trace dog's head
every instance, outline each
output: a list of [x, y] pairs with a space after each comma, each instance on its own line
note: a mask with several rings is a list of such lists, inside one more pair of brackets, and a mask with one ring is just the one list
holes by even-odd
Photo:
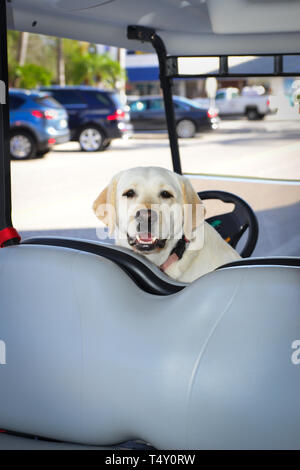
[[115, 176], [94, 202], [93, 208], [98, 218], [108, 226], [111, 235], [115, 231], [118, 243], [145, 254], [149, 254], [162, 250], [170, 239], [180, 239], [183, 235], [190, 240], [197, 227], [204, 223], [204, 207], [202, 202], [188, 180], [184, 177], [162, 168], [156, 167], [138, 167], [121, 172]]

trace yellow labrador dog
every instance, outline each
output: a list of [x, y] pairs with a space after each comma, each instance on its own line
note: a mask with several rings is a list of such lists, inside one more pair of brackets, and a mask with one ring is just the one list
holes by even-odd
[[204, 205], [191, 185], [188, 179], [163, 168], [155, 167], [137, 167], [118, 173], [100, 194], [93, 204], [93, 208], [98, 218], [108, 226], [110, 234], [114, 234], [118, 245], [129, 248], [146, 257], [172, 278], [184, 282], [190, 282], [222, 265], [240, 258], [237, 252], [223, 240], [214, 228], [204, 221], [205, 210]]

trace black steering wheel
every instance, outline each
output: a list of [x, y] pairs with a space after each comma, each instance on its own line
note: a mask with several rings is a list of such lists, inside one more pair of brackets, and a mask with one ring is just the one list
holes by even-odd
[[234, 248], [246, 230], [248, 229], [248, 236], [244, 248], [240, 251], [240, 256], [244, 258], [250, 257], [253, 252], [257, 242], [259, 230], [258, 226], [258, 222], [255, 214], [251, 207], [241, 198], [229, 192], [214, 190], [197, 192], [201, 200], [217, 199], [227, 203], [233, 203], [235, 207], [232, 212], [214, 216], [205, 220], [214, 227], [222, 237], [226, 241]]

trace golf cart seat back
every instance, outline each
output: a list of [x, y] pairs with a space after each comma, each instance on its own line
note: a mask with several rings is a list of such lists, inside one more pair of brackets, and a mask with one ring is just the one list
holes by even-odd
[[246, 241], [240, 252], [241, 258], [246, 258], [250, 257], [254, 250], [257, 242], [259, 230], [258, 227], [258, 222], [254, 212], [247, 202], [235, 194], [223, 191], [210, 190], [212, 191], [202, 191], [198, 193], [199, 197], [203, 200], [210, 200], [215, 199], [220, 200], [225, 203], [234, 203], [234, 210], [231, 212], [214, 216], [205, 220], [210, 223], [226, 242], [228, 242], [234, 249], [243, 235], [248, 229]]
[[[0, 372], [1, 391], [0, 412], [2, 429], [61, 441], [95, 445], [111, 445], [134, 438], [142, 439], [159, 449], [256, 448], [299, 448], [300, 419], [299, 396], [300, 378], [294, 345], [299, 329], [299, 269], [288, 266], [241, 266], [220, 269], [204, 276], [172, 295], [151, 295], [139, 287], [118, 263], [89, 250], [30, 243], [3, 248], [0, 252], [0, 297], [2, 301], [0, 315], [2, 350]], [[108, 253], [124, 252], [115, 247], [106, 247]], [[132, 255], [132, 265], [137, 259]]]
[[39, 245], [65, 248], [96, 255], [100, 258], [108, 259], [121, 268], [135, 283], [140, 289], [150, 294], [163, 296], [173, 294], [183, 289], [187, 284], [175, 281], [162, 272], [154, 265], [140, 255], [135, 253], [129, 249], [112, 245], [91, 241], [76, 239], [57, 237], [59, 238], [45, 237], [27, 239], [22, 242], [23, 245]]
[[[130, 250], [120, 247], [96, 242], [77, 239], [65, 238], [40, 237], [40, 238], [25, 239], [21, 245], [35, 245], [56, 247], [74, 251], [96, 255], [99, 259], [103, 258], [111, 261], [124, 271], [141, 290], [153, 295], [168, 296], [179, 292], [190, 284], [179, 282], [172, 279], [162, 272], [150, 262], [144, 258]], [[252, 266], [263, 267], [272, 266], [286, 266], [284, 267], [300, 266], [300, 261], [296, 258], [279, 257], [275, 258], [258, 258], [238, 260], [220, 267], [219, 269], [224, 269], [228, 267], [243, 267]]]

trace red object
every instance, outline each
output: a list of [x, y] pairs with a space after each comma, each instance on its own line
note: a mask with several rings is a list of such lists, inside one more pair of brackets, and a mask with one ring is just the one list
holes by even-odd
[[12, 227], [8, 227], [0, 231], [0, 246], [1, 248], [4, 247], [5, 243], [10, 240], [15, 239], [17, 239], [20, 243], [21, 238], [16, 229]]
[[30, 113], [35, 117], [41, 119], [46, 119], [48, 120], [57, 119], [57, 112], [53, 110], [49, 109], [50, 110], [46, 110], [43, 112], [39, 110], [34, 110]]
[[218, 111], [214, 108], [209, 108], [207, 112], [207, 116], [210, 118], [213, 118], [218, 116]]
[[37, 110], [33, 110], [31, 113], [34, 117], [39, 118], [44, 118], [44, 115], [41, 111]]
[[268, 98], [267, 102], [267, 106], [271, 105], [270, 104], [270, 100]]
[[125, 112], [120, 109], [117, 109], [115, 113], [108, 116], [107, 115], [107, 120], [112, 121], [116, 120], [120, 120], [124, 118], [125, 116]]
[[0, 429], [0, 433], [5, 433], [7, 431]]
[[48, 140], [48, 144], [51, 145], [55, 144], [56, 140], [55, 138], [49, 138]]

